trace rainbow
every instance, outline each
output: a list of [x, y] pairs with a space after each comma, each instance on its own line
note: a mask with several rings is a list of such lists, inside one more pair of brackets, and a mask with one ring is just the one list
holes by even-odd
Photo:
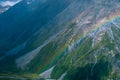
[[[109, 16], [108, 17], [103, 19], [99, 21], [98, 22], [97, 24], [93, 25], [91, 26], [93, 26], [92, 29], [88, 30], [85, 35], [81, 36], [81, 37], [74, 40], [75, 41], [70, 44], [71, 45], [72, 45], [79, 41], [83, 38], [90, 34], [91, 33], [97, 31], [99, 28], [104, 27], [106, 26], [107, 28], [107, 24], [108, 25], [112, 22], [116, 20], [120, 19], [120, 13], [117, 13], [113, 14]], [[47, 65], [48, 66], [45, 66], [43, 70], [46, 70], [50, 64], [54, 63], [58, 58], [64, 54], [65, 54], [65, 53], [69, 48], [70, 47], [66, 45], [65, 44], [62, 48], [57, 51], [56, 51], [55, 55], [51, 57], [51, 59]]]

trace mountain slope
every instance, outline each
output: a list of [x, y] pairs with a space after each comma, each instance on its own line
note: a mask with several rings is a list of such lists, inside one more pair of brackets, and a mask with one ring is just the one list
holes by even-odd
[[[119, 45], [120, 37], [120, 0], [105, 0], [107, 1], [101, 0], [98, 1], [94, 0], [68, 0], [49, 0], [45, 2], [34, 0], [31, 2], [27, 1], [23, 1], [13, 7], [6, 12], [0, 15], [0, 38], [1, 36], [0, 44], [1, 42], [0, 48], [1, 52], [0, 53], [1, 56], [0, 61], [0, 74], [2, 77], [11, 76], [16, 76], [24, 78], [38, 78], [49, 79], [68, 80], [109, 80], [107, 79], [114, 80], [119, 80], [120, 76], [120, 50], [119, 52], [120, 44]], [[9, 18], [12, 20], [9, 22]], [[19, 9], [22, 10], [23, 11], [19, 11]], [[10, 73], [14, 73], [13, 75]]]

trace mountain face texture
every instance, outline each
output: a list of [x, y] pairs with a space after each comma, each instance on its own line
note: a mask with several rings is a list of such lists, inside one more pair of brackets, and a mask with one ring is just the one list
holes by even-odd
[[[0, 14], [0, 80], [120, 80], [120, 0], [21, 0], [21, 1]], [[0, 5], [0, 10], [2, 10], [1, 7]], [[13, 1], [15, 0], [10, 0]]]

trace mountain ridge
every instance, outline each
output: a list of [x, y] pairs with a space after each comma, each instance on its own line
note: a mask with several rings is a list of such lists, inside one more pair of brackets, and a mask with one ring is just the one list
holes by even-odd
[[[119, 70], [120, 72], [119, 62], [120, 56], [119, 51], [120, 32], [119, 34], [120, 28], [120, 14], [119, 12], [120, 8], [119, 3], [120, 5], [119, 0], [108, 0], [106, 1], [102, 0], [98, 1], [94, 0], [87, 1], [79, 0], [64, 1], [62, 2], [59, 0], [57, 2], [54, 0], [52, 0], [44, 3], [44, 8], [41, 3], [41, 8], [37, 7], [35, 11], [31, 12], [31, 6], [32, 7], [36, 6], [37, 3], [36, 2], [27, 5], [29, 9], [25, 10], [23, 11], [27, 12], [27, 10], [30, 15], [22, 13], [28, 18], [25, 17], [25, 23], [24, 25], [24, 21], [22, 26], [23, 28], [27, 26], [24, 30], [30, 29], [29, 25], [31, 26], [31, 30], [28, 30], [28, 32], [31, 32], [29, 37], [25, 35], [24, 31], [21, 30], [22, 34], [26, 39], [22, 41], [20, 40], [23, 39], [20, 35], [16, 34], [16, 36], [12, 33], [14, 38], [13, 40], [16, 39], [21, 42], [19, 44], [16, 42], [14, 47], [10, 48], [9, 50], [5, 51], [9, 53], [8, 55], [3, 58], [5, 59], [1, 59], [0, 64], [1, 68], [0, 66], [1, 76], [4, 72], [5, 73], [9, 75], [9, 71], [13, 73], [15, 73], [15, 75], [20, 74], [20, 76], [23, 77], [32, 78], [29, 76], [33, 74], [33, 77], [38, 78], [65, 80], [86, 80], [84, 79], [92, 80], [96, 80], [119, 79], [120, 75]], [[2, 15], [0, 15], [0, 21], [6, 17], [6, 16], [3, 15], [12, 15], [10, 14], [8, 9], [8, 12], [6, 12]], [[18, 18], [18, 22], [22, 20], [24, 20], [23, 16], [20, 15], [19, 17], [13, 17], [17, 19]], [[38, 28], [33, 32], [30, 31], [33, 30], [33, 25], [39, 26], [39, 30]], [[43, 21], [42, 24], [36, 24], [37, 22], [35, 21], [41, 22], [39, 21]], [[21, 28], [17, 23], [13, 26]], [[13, 7], [12, 9], [11, 7], [11, 12], [14, 11], [15, 7]], [[8, 24], [3, 24], [1, 21], [0, 25], [10, 25]], [[22, 2], [16, 5], [17, 6], [22, 4], [22, 3]], [[52, 1], [56, 4], [54, 6], [52, 2]], [[15, 14], [19, 14], [19, 12], [15, 12]], [[14, 20], [10, 20], [15, 24]], [[34, 25], [26, 24], [26, 23], [30, 23]], [[8, 40], [12, 38], [10, 35], [10, 38], [5, 40]], [[44, 15], [42, 18], [39, 16]], [[4, 17], [2, 19], [1, 16], [3, 16]], [[19, 38], [15, 37], [18, 36], [19, 37], [21, 38]], [[12, 31], [14, 32], [16, 33], [16, 31]], [[14, 69], [13, 71], [10, 69]], [[3, 65], [1, 64], [6, 63]], [[58, 12], [56, 12], [57, 9]], [[55, 10], [56, 13], [54, 13]], [[40, 9], [42, 10], [37, 10]], [[32, 15], [34, 14], [35, 16]], [[36, 18], [31, 18], [34, 17]], [[1, 49], [3, 48], [2, 46]], [[6, 66], [9, 65], [8, 67]]]

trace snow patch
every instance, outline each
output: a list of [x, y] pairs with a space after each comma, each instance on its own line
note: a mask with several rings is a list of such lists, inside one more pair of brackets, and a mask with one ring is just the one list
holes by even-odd
[[51, 78], [51, 74], [55, 66], [52, 67], [39, 75], [41, 78], [50, 79]]
[[58, 80], [64, 80], [65, 75], [66, 77], [67, 72], [66, 72], [63, 74], [62, 75]]
[[0, 5], [3, 7], [9, 6], [13, 6], [21, 1], [22, 0], [17, 0], [19, 1], [4, 1], [0, 2]]

